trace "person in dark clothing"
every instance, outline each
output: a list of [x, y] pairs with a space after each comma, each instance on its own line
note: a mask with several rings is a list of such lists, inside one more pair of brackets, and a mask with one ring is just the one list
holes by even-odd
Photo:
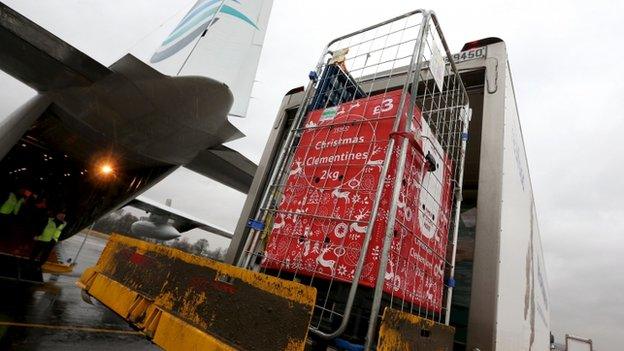
[[[18, 191], [11, 190], [5, 198], [0, 200], [0, 238], [5, 244], [20, 241], [17, 239], [23, 232], [23, 226], [27, 224], [29, 220], [24, 220], [24, 214], [27, 208], [31, 206], [34, 195], [27, 187], [20, 187]], [[9, 246], [14, 246], [14, 244], [9, 244]]]
[[39, 196], [39, 197], [30, 202], [29, 206], [23, 209], [23, 214], [20, 214], [26, 223], [26, 229], [31, 237], [41, 234], [41, 228], [44, 228], [47, 222], [49, 215], [48, 201], [46, 197]]

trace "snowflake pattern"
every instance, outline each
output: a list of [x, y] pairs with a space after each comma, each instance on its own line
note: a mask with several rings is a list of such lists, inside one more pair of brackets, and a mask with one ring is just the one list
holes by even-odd
[[371, 251], [371, 256], [373, 260], [378, 260], [379, 258], [380, 252], [380, 248], [377, 244]]
[[387, 220], [388, 216], [388, 211], [383, 208], [380, 208], [378, 211], [378, 217], [377, 215], [378, 220], [385, 221]]
[[400, 253], [401, 245], [400, 240], [396, 240], [396, 239], [392, 241], [391, 246], [390, 248], [391, 252], [398, 253], [396, 254]]
[[351, 232], [349, 235], [349, 239], [353, 241], [359, 241], [359, 240], [361, 236], [362, 235], [356, 232]]
[[320, 193], [318, 190], [314, 190], [310, 196], [309, 201], [308, 199], [308, 204], [319, 204], [320, 197]]
[[353, 218], [353, 214], [355, 210], [355, 207], [349, 207], [346, 211], [347, 218]]
[[302, 268], [303, 264], [302, 256], [301, 253], [297, 255], [293, 261], [292, 266], [292, 268], [296, 270], [300, 270]]
[[[362, 127], [347, 129], [333, 128], [331, 135], [328, 126], [338, 122], [356, 112], [350, 111], [334, 119], [318, 123], [318, 115], [313, 112], [307, 116], [306, 124], [319, 126], [301, 133], [301, 140], [307, 140], [294, 151], [293, 162], [286, 172], [288, 177], [283, 185], [284, 196], [278, 197], [279, 206], [276, 202], [271, 203], [271, 207], [285, 214], [283, 219], [272, 232], [266, 244], [267, 251], [265, 257], [275, 259], [272, 264], [269, 259], [264, 267], [277, 267], [281, 261], [289, 271], [294, 270], [317, 276], [321, 279], [335, 275], [336, 280], [347, 281], [353, 279], [359, 255], [367, 255], [360, 283], [370, 286], [375, 284], [381, 254], [381, 244], [388, 218], [393, 182], [396, 177], [396, 160], [391, 160], [389, 171], [382, 182], [383, 192], [372, 233], [373, 237], [367, 253], [362, 253], [362, 241], [370, 218], [370, 212], [361, 218], [365, 211], [370, 211], [382, 168], [376, 162], [365, 166], [370, 161], [382, 160], [387, 150], [387, 142], [392, 120], [385, 124], [380, 121], [367, 124], [375, 127], [366, 147], [358, 151], [367, 151], [369, 158], [360, 162], [350, 162], [342, 169], [338, 169], [336, 164], [320, 164], [312, 166], [306, 162], [310, 157], [317, 157], [313, 147], [315, 139], [329, 141], [338, 136], [342, 138], [355, 130], [361, 131]], [[392, 241], [389, 253], [397, 262], [385, 290], [412, 300], [426, 301], [426, 305], [435, 305], [442, 301], [442, 281], [437, 268], [445, 263], [441, 260], [431, 259], [422, 245], [428, 245], [443, 258], [446, 247], [446, 237], [438, 233], [424, 244], [418, 231], [418, 214], [420, 181], [422, 177], [422, 156], [410, 148], [403, 178], [402, 195], [400, 211], [397, 215], [397, 224], [404, 227]], [[338, 187], [342, 193], [349, 191], [348, 200], [335, 202], [331, 194]], [[357, 114], [360, 121], [367, 121], [369, 101], [365, 101]], [[322, 171], [330, 172], [339, 171], [340, 179], [321, 178]], [[437, 226], [447, 228], [448, 221], [446, 216], [436, 216]], [[399, 106], [400, 94], [392, 95], [396, 100], [395, 106]], [[400, 150], [396, 146], [391, 153], [394, 158]], [[413, 209], [412, 217], [408, 215], [406, 208]], [[356, 127], [362, 122], [353, 122]]]
[[342, 265], [339, 265], [338, 269], [337, 270], [337, 274], [341, 276], [345, 276], [347, 272], [346, 266]]

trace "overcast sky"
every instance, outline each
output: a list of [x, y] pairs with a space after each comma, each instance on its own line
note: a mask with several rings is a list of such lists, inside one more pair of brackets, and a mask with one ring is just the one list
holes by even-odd
[[[500, 37], [507, 43], [539, 218], [552, 301], [552, 326], [559, 338], [565, 332], [592, 338], [598, 350], [621, 350], [621, 329], [624, 325], [624, 280], [623, 265], [624, 189], [621, 178], [624, 165], [622, 154], [624, 80], [620, 63], [624, 55], [623, 1], [446, 1], [299, 1], [275, 0], [247, 119], [235, 122], [248, 137], [232, 145], [253, 160], [258, 160], [282, 96], [290, 89], [304, 84], [324, 44], [334, 37], [419, 7], [436, 10], [452, 51], [459, 51], [464, 42], [490, 36]], [[161, 38], [153, 39], [155, 33], [168, 30], [194, 1], [178, 0], [6, 0], [7, 4], [105, 65], [109, 65], [129, 51], [144, 60], [152, 52], [142, 51], [146, 40], [154, 40], [154, 49]], [[173, 197], [174, 207], [233, 230], [245, 196], [189, 171], [180, 170], [148, 192], [148, 196], [158, 201]], [[29, 88], [0, 72], [0, 117], [8, 114], [34, 93]], [[212, 240], [213, 245], [225, 245], [223, 241]]]

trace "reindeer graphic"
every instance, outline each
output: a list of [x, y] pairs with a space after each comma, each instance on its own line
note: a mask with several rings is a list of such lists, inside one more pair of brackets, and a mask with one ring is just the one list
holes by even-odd
[[326, 260], [324, 257], [327, 252], [331, 251], [331, 245], [325, 246], [327, 247], [322, 248], [320, 253], [319, 256], [317, 256], [316, 260], [317, 264], [325, 268], [329, 268], [331, 272], [331, 275], [334, 276], [334, 272], [335, 260]]
[[366, 164], [366, 166], [377, 167], [381, 170], [383, 166], [384, 160], [382, 159], [378, 159], [380, 160], [369, 160]]
[[397, 203], [397, 208], [402, 209], [406, 207], [405, 197], [404, 194], [400, 194], [399, 199]]
[[389, 280], [391, 281], [393, 280], [395, 276], [394, 271], [394, 265], [392, 260], [389, 260], [388, 263], [389, 263], [388, 268], [385, 274], [385, 280]]
[[306, 212], [302, 209], [299, 208], [294, 210], [294, 214], [292, 214], [292, 223], [297, 223], [299, 220], [299, 216], [305, 213]]
[[375, 155], [380, 152], [382, 151], [382, 147], [376, 146], [372, 149], [371, 155]]
[[302, 166], [302, 162], [298, 161], [295, 161], [296, 166], [297, 167], [289, 172], [289, 176], [293, 176], [302, 173], [303, 169]]
[[439, 264], [435, 265], [435, 270], [434, 272], [436, 277], [444, 277], [444, 263]]
[[367, 226], [368, 225], [362, 225], [358, 222], [361, 222], [365, 217], [369, 215], [370, 211], [366, 211], [360, 208], [359, 213], [359, 214], [354, 216], [357, 222], [353, 222], [352, 222], [350, 226], [350, 230], [360, 234], [364, 234], [366, 232]]
[[346, 203], [350, 203], [350, 197], [349, 199], [350, 192], [348, 191], [340, 191], [340, 188], [335, 188], [331, 194], [334, 197], [338, 200], [339, 199], [344, 199]]
[[275, 218], [273, 225], [273, 229], [279, 229], [283, 227], [284, 227], [285, 223], [284, 218], [284, 214], [278, 214]]
[[427, 301], [433, 302], [434, 300], [434, 284], [431, 278], [427, 277], [425, 281], [425, 296]]
[[303, 237], [302, 241], [303, 240], [304, 249], [303, 256], [307, 257], [309, 255], [310, 251], [310, 239], [309, 241], [310, 233], [310, 227], [306, 227], [304, 231]]
[[355, 103], [354, 103], [349, 106], [349, 112], [355, 108], [359, 107], [360, 106], [360, 102], [359, 101]]
[[388, 268], [386, 272], [384, 277], [387, 282], [388, 280], [394, 292], [398, 291], [400, 289], [401, 281], [401, 277], [395, 274], [394, 264], [391, 258], [388, 262], [389, 263]]
[[408, 206], [407, 205], [405, 200], [405, 196], [404, 194], [400, 194], [399, 199], [397, 203], [397, 207], [398, 209], [402, 209], [404, 212], [404, 216], [405, 220], [410, 221], [411, 221], [413, 213], [412, 209]]
[[313, 121], [308, 122], [305, 126], [305, 128], [313, 128], [317, 126], [317, 124]]
[[348, 109], [349, 110], [345, 110], [345, 107], [342, 107], [336, 114], [336, 116], [338, 116], [342, 114], [349, 113], [355, 108], [356, 108], [360, 106], [360, 103], [358, 102], [355, 103], [350, 105]]

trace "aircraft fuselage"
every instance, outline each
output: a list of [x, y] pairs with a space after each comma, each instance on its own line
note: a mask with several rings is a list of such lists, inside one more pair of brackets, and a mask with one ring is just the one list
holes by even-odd
[[[26, 201], [24, 213], [15, 217], [12, 224], [1, 231], [11, 231], [10, 240], [0, 240], [0, 250], [11, 248], [26, 252], [38, 227], [24, 224], [46, 220], [59, 212], [66, 212], [67, 226], [63, 231], [61, 239], [71, 236], [105, 214], [121, 206], [147, 189], [177, 168], [191, 161], [199, 152], [221, 144], [240, 133], [227, 121], [227, 114], [232, 103], [232, 96], [227, 86], [217, 81], [203, 77], [169, 77], [159, 73], [128, 54], [110, 67], [111, 73], [101, 80], [86, 86], [76, 86], [44, 92], [36, 96], [5, 120], [4, 125], [11, 128], [0, 128], [0, 169], [2, 180], [0, 184], [0, 198], [23, 187], [37, 196]], [[39, 210], [28, 211], [37, 204]]]

